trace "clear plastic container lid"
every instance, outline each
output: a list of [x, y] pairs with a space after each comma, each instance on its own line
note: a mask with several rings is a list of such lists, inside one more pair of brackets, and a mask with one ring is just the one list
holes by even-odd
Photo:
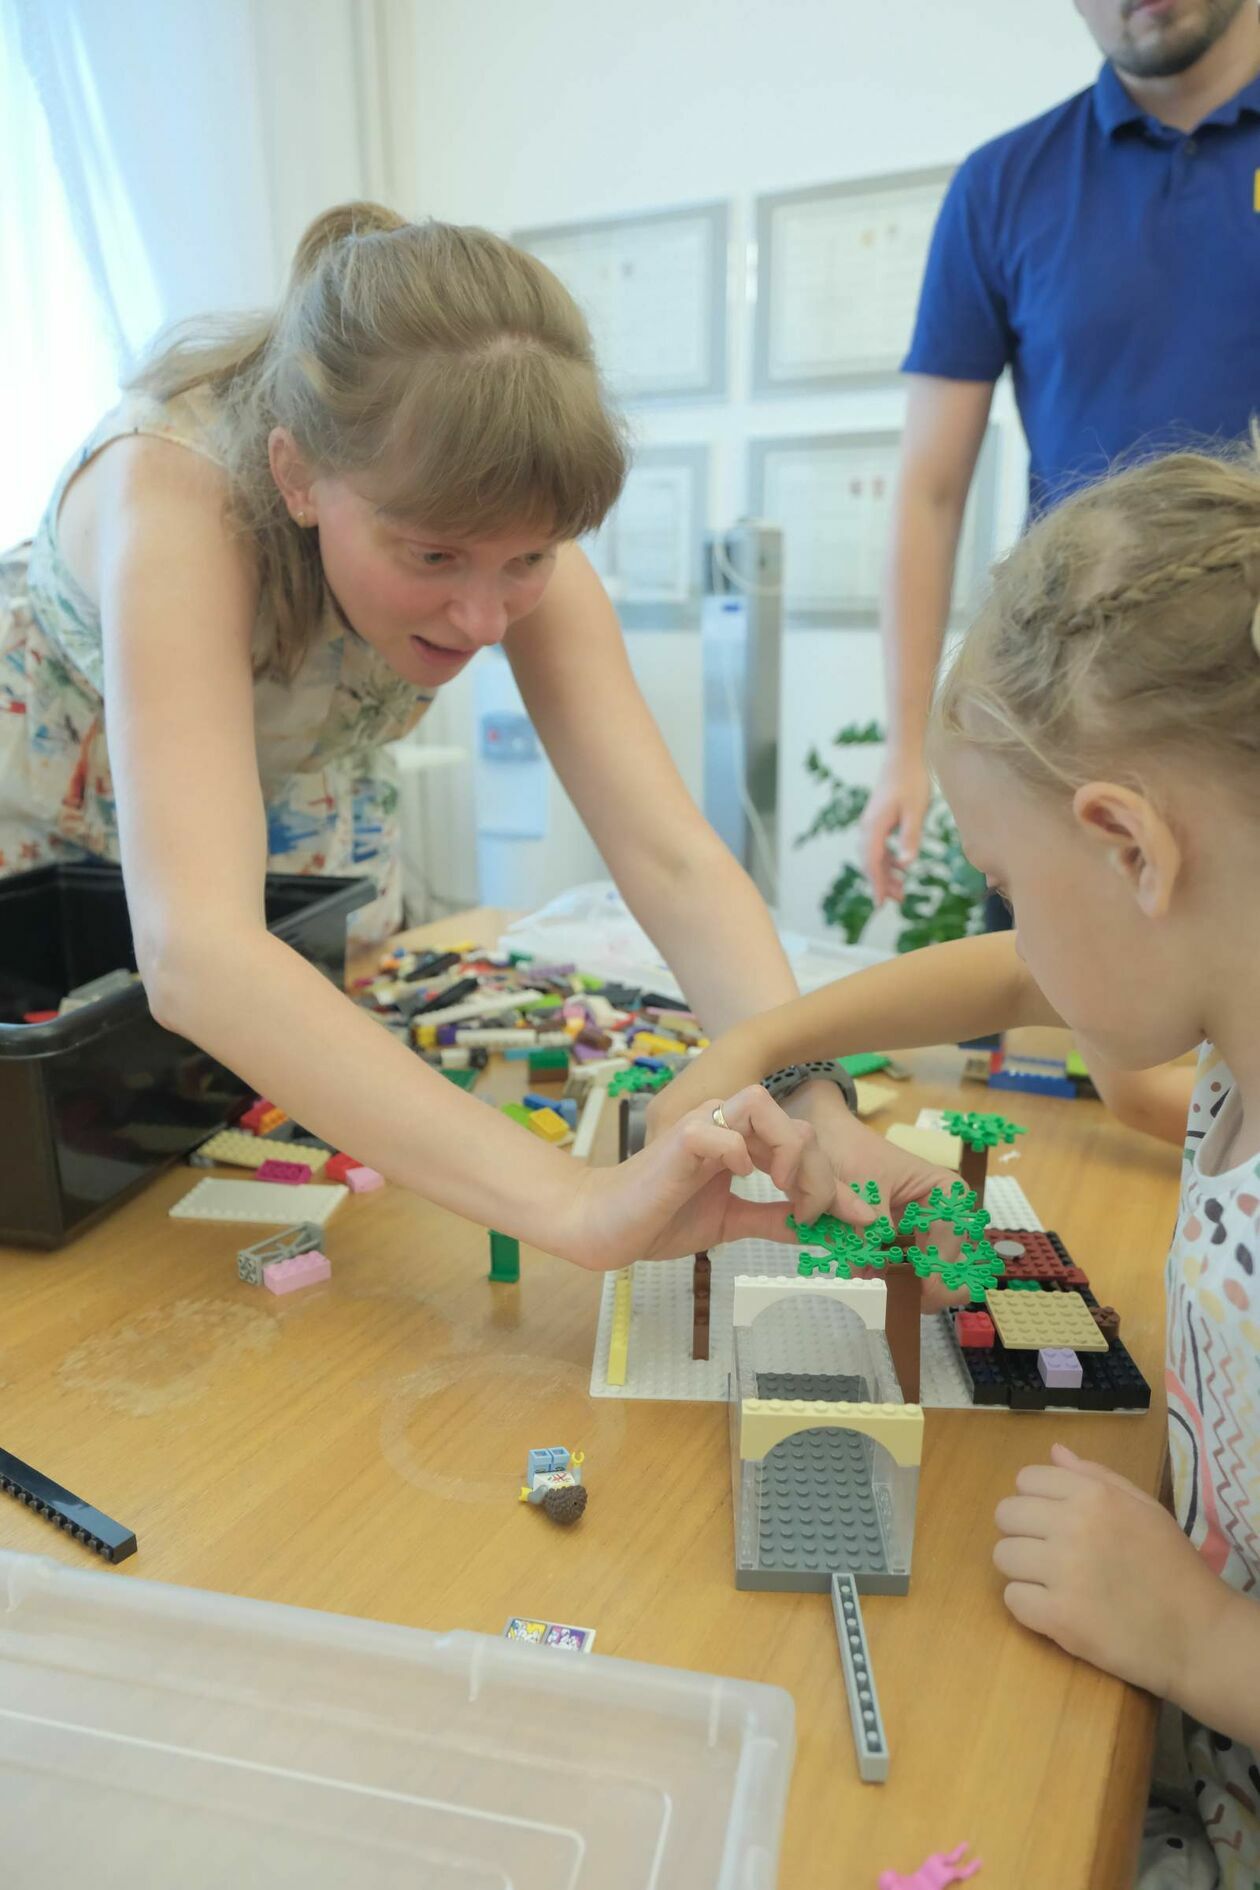
[[0, 1809], [6, 1890], [49, 1890], [88, 1881], [98, 1890], [279, 1890], [405, 1890], [773, 1890], [794, 1742], [792, 1700], [777, 1688], [456, 1632], [444, 1635], [143, 1581], [0, 1551]]

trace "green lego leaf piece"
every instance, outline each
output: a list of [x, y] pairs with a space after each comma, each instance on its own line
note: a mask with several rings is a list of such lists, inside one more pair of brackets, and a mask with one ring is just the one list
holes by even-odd
[[1009, 1121], [1000, 1114], [983, 1112], [946, 1110], [942, 1112], [942, 1123], [947, 1132], [959, 1138], [972, 1150], [978, 1152], [996, 1147], [1001, 1143], [1012, 1143], [1017, 1135], [1027, 1133], [1026, 1127]]
[[879, 1205], [881, 1200], [881, 1192], [877, 1181], [871, 1179], [862, 1184], [855, 1181], [850, 1183], [851, 1190], [870, 1205]]
[[668, 1068], [653, 1070], [637, 1065], [613, 1075], [608, 1087], [608, 1095], [611, 1100], [623, 1094], [649, 1091], [654, 1093], [662, 1089], [673, 1079], [674, 1071]]

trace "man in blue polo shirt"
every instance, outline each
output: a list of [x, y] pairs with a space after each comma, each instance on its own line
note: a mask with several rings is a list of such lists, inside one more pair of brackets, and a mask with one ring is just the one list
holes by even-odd
[[889, 746], [863, 822], [865, 864], [880, 900], [900, 891], [899, 861], [915, 857], [930, 793], [922, 742], [948, 609], [961, 520], [998, 377], [1009, 366], [1030, 452], [1029, 506], [1034, 513], [1103, 473], [1117, 457], [1199, 439], [1243, 437], [1260, 404], [1260, 18], [1255, 0], [1075, 0], [1107, 62], [1091, 88], [971, 154], [951, 182], [934, 234], [906, 369], [910, 380], [883, 617]]

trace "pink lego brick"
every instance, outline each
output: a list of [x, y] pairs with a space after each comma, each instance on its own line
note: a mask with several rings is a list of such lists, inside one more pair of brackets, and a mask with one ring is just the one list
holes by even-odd
[[328, 1259], [319, 1250], [311, 1250], [286, 1260], [269, 1263], [262, 1268], [262, 1284], [271, 1292], [279, 1296], [328, 1279], [332, 1273]]
[[360, 1165], [346, 1169], [344, 1176], [344, 1184], [354, 1193], [366, 1193], [384, 1187], [384, 1178], [378, 1171], [366, 1166]]
[[304, 1185], [311, 1180], [312, 1170], [308, 1164], [300, 1162], [290, 1162], [278, 1159], [269, 1159], [261, 1164], [256, 1171], [257, 1179], [293, 1185]]

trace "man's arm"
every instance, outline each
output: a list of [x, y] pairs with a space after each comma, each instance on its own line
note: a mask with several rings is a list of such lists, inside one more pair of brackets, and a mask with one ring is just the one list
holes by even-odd
[[863, 817], [864, 866], [879, 902], [900, 891], [900, 878], [889, 852], [889, 841], [897, 831], [903, 861], [916, 855], [932, 789], [923, 754], [927, 721], [952, 595], [956, 556], [966, 503], [990, 411], [994, 383], [915, 374], [911, 376], [883, 597], [882, 630], [888, 734], [884, 765]]

